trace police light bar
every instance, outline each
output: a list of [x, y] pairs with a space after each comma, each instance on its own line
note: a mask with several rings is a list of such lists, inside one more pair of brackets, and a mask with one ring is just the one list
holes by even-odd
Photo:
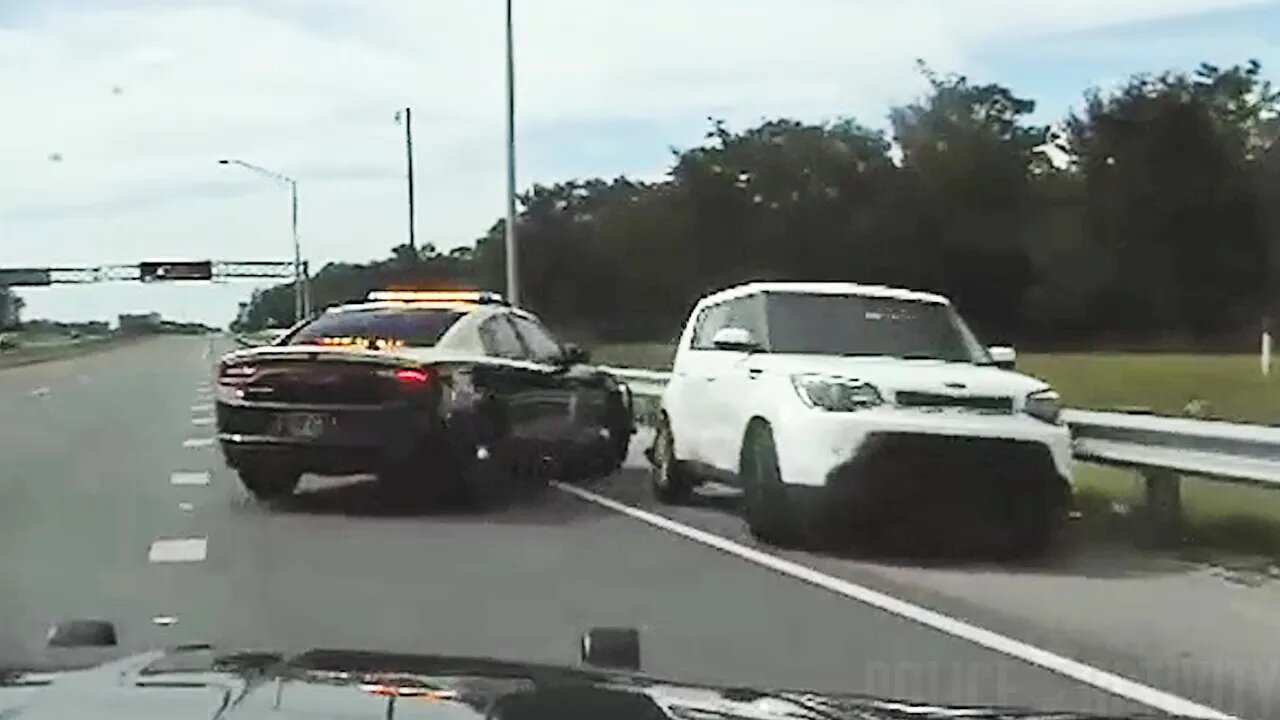
[[436, 291], [381, 290], [368, 293], [367, 300], [373, 301], [471, 303], [478, 304], [505, 304], [505, 301], [500, 294], [488, 291]]

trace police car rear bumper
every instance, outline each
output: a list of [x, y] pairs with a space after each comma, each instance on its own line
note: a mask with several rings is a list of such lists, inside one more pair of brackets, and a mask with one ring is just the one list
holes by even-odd
[[[220, 403], [216, 406], [217, 438], [225, 463], [235, 469], [258, 464], [282, 465], [301, 472], [326, 475], [343, 475], [373, 472], [408, 461], [423, 449], [435, 428], [429, 413], [408, 406], [348, 409], [302, 407], [279, 409]], [[301, 436], [290, 434], [290, 421], [320, 423], [319, 432], [314, 426], [306, 429], [315, 435]]]

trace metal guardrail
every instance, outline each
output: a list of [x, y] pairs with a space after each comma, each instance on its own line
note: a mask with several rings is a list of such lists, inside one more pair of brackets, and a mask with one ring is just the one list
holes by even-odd
[[[1280, 489], [1280, 427], [1274, 427], [1120, 412], [1066, 410], [1063, 415], [1073, 437], [1073, 455], [1079, 461], [1129, 468], [1140, 472], [1145, 480], [1147, 494], [1145, 508], [1150, 541], [1162, 544], [1176, 543], [1182, 536], [1181, 476], [1190, 476]], [[665, 386], [670, 373], [604, 366], [600, 367], [629, 385], [636, 396], [658, 398]]]

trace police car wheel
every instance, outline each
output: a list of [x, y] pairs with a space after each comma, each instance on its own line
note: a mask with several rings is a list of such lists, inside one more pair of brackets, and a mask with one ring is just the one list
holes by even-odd
[[490, 511], [502, 508], [510, 501], [512, 489], [516, 481], [514, 475], [519, 469], [505, 448], [476, 444], [473, 449], [458, 460], [454, 481], [454, 497], [463, 504], [477, 511]]
[[300, 481], [301, 473], [292, 470], [266, 467], [242, 467], [238, 473], [242, 484], [249, 493], [259, 500], [272, 500], [292, 495]]

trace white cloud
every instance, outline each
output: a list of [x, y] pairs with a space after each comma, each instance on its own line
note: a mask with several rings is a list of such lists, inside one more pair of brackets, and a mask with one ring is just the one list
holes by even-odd
[[[271, 258], [289, 256], [285, 189], [214, 162], [232, 156], [296, 174], [302, 182], [303, 233], [308, 255], [316, 261], [379, 256], [404, 237], [402, 130], [391, 121], [396, 108], [414, 107], [420, 236], [444, 246], [471, 241], [502, 212], [502, 3], [498, 0], [215, 0], [177, 3], [103, 0], [53, 6], [0, 33], [0, 159], [0, 265], [125, 262], [151, 257]], [[530, 137], [563, 122], [577, 128], [646, 120], [674, 135], [637, 141], [623, 136], [628, 161], [602, 171], [566, 137], [526, 155], [542, 161], [521, 164], [521, 183], [594, 172], [652, 174], [668, 162], [666, 146], [696, 141], [709, 114], [743, 124], [776, 114], [818, 118], [850, 113], [871, 120], [921, 89], [912, 64], [920, 56], [941, 68], [963, 67], [976, 48], [1015, 35], [1056, 33], [1245, 4], [1244, 0], [1078, 0], [1071, 2], [912, 0], [877, 2], [857, 0], [517, 0], [520, 125]], [[189, 292], [201, 302], [175, 306], [178, 291], [101, 289], [31, 294], [33, 312], [90, 317], [154, 299], [166, 310], [208, 320], [225, 320], [249, 288], [238, 286]]]

